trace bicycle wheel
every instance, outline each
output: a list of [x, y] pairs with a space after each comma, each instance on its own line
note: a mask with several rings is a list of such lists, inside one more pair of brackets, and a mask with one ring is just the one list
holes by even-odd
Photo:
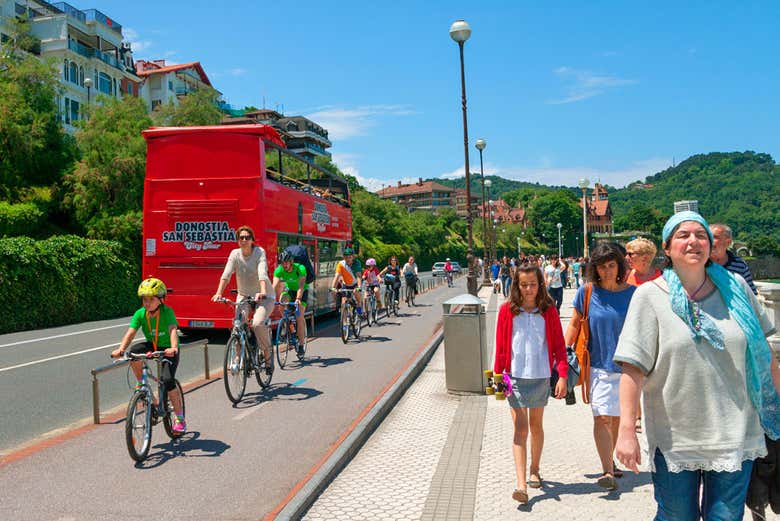
[[411, 307], [414, 306], [413, 298], [414, 296], [414, 290], [412, 286], [407, 284], [405, 294], [406, 292], [406, 301], [407, 305]]
[[[270, 355], [267, 360], [262, 351], [262, 349], [258, 344], [257, 349], [257, 364], [255, 368], [255, 376], [258, 383], [263, 389], [267, 388], [270, 384], [273, 376], [274, 368], [274, 346], [271, 344], [270, 351]], [[266, 371], [269, 366], [271, 370], [270, 374]]]
[[148, 455], [151, 445], [151, 407], [146, 393], [142, 391], [137, 391], [133, 395], [129, 403], [126, 418], [125, 430], [127, 447], [130, 457], [137, 462], [143, 461]]
[[296, 353], [297, 357], [300, 362], [303, 362], [305, 358], [306, 354], [306, 350], [308, 341], [308, 336], [307, 331], [304, 336], [304, 340], [303, 344], [299, 344]]
[[389, 318], [392, 311], [393, 306], [392, 291], [387, 287], [384, 294], [385, 314], [386, 318]]
[[342, 305], [340, 319], [340, 331], [342, 342], [346, 344], [348, 342], [350, 329], [351, 305], [348, 303], [344, 303], [346, 304]]
[[[173, 422], [175, 414], [174, 408], [169, 396], [166, 396], [166, 413], [163, 419], [164, 428], [168, 436], [173, 439], [182, 435], [181, 433], [177, 433], [173, 431]], [[181, 401], [182, 409], [182, 416], [186, 416], [185, 411], [185, 402], [183, 390], [178, 380], [174, 379], [174, 383], [177, 390], [178, 390]]]
[[240, 339], [237, 335], [231, 335], [226, 347], [223, 369], [224, 373], [223, 377], [226, 393], [230, 401], [235, 404], [241, 400], [244, 394], [245, 390], [247, 376], [246, 367], [246, 351]]
[[360, 334], [362, 327], [362, 319], [358, 314], [356, 308], [353, 308], [352, 313], [353, 320], [352, 321], [352, 327], [355, 339], [358, 340], [360, 339]]
[[369, 328], [373, 324], [372, 320], [376, 317], [374, 315], [375, 313], [376, 305], [374, 297], [370, 296], [366, 302], [366, 307], [365, 311], [366, 317], [366, 323]]
[[377, 299], [374, 295], [372, 298], [372, 310], [371, 312], [372, 316], [372, 320], [375, 325], [378, 324], [379, 320], [380, 314], [378, 311], [378, 303]]
[[275, 341], [276, 354], [279, 367], [283, 369], [286, 365], [289, 352], [291, 348], [290, 329], [290, 325], [289, 318], [285, 316], [280, 321], [277, 326]]

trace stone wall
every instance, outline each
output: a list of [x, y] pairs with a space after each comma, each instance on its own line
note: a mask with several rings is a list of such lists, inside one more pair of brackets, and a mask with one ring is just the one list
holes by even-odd
[[751, 259], [746, 261], [750, 268], [752, 276], [755, 280], [780, 279], [780, 258], [776, 257], [763, 257], [761, 258]]

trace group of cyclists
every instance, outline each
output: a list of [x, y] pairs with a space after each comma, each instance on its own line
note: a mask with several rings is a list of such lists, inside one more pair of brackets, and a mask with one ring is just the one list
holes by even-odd
[[[306, 332], [305, 313], [309, 292], [306, 267], [296, 261], [287, 250], [279, 252], [278, 263], [271, 282], [268, 275], [268, 264], [265, 250], [255, 243], [255, 234], [250, 226], [242, 226], [237, 229], [238, 247], [230, 252], [215, 293], [210, 299], [214, 302], [222, 301], [222, 295], [231, 278], [235, 274], [239, 302], [251, 297], [256, 303], [251, 328], [266, 359], [270, 359], [273, 353], [268, 319], [285, 295], [296, 304], [296, 317], [299, 346], [305, 345]], [[161, 378], [175, 413], [172, 430], [179, 435], [187, 431], [181, 397], [174, 382], [179, 359], [178, 326], [173, 309], [164, 303], [168, 291], [163, 281], [157, 278], [148, 278], [141, 282], [136, 294], [142, 299], [142, 307], [135, 312], [118, 348], [110, 354], [116, 359], [128, 353], [143, 353], [163, 351], [166, 361]], [[337, 263], [330, 289], [335, 291], [339, 288], [353, 289], [359, 315], [365, 319], [362, 290], [374, 293], [380, 309], [383, 309], [383, 299], [379, 298], [379, 288], [383, 284], [392, 292], [394, 303], [398, 306], [402, 278], [416, 293], [418, 280], [418, 267], [412, 255], [402, 267], [394, 254], [387, 265], [380, 271], [374, 258], [367, 259], [365, 269], [350, 246], [343, 249], [343, 259]], [[142, 360], [131, 360], [131, 367], [137, 381], [136, 388], [141, 387]], [[145, 342], [131, 344], [139, 328], [143, 331]], [[272, 375], [274, 368], [271, 363], [265, 366], [266, 375]]]

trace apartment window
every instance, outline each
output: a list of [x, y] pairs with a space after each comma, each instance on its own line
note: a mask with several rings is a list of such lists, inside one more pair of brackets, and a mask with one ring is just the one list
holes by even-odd
[[64, 60], [63, 75], [63, 79], [64, 81], [68, 81], [69, 63], [70, 62], [66, 59]]
[[112, 95], [116, 95], [117, 93], [117, 86], [116, 79], [114, 78], [112, 78]]
[[127, 93], [131, 95], [133, 94], [133, 88], [132, 83], [127, 82]]
[[74, 83], [78, 85], [79, 77], [79, 72], [78, 65], [74, 62], [70, 62], [69, 71], [69, 80]]
[[152, 100], [151, 104], [152, 110], [154, 110], [162, 104], [162, 101], [160, 100]]
[[98, 75], [98, 88], [99, 92], [109, 95], [111, 94], [111, 78], [107, 73], [100, 72]]
[[65, 123], [70, 124], [71, 120], [70, 115], [70, 99], [65, 97], [64, 102], [65, 107], [64, 109], [64, 113]]
[[168, 82], [168, 89], [169, 91], [173, 91], [173, 83], [170, 79]]
[[84, 85], [84, 68], [80, 66], [79, 69], [79, 85], [83, 87]]
[[75, 122], [79, 119], [79, 102], [75, 100], [71, 100], [70, 103], [70, 119]]

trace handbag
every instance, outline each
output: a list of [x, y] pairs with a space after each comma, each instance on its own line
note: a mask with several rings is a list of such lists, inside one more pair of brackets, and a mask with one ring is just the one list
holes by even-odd
[[589, 310], [589, 305], [593, 288], [592, 283], [586, 283], [584, 293], [583, 310], [578, 333], [575, 344], [575, 352], [577, 360], [579, 364], [579, 379], [577, 385], [581, 385], [582, 398], [584, 403], [590, 403], [589, 399], [590, 383], [590, 353], [588, 349], [589, 331], [589, 324], [588, 320]]

